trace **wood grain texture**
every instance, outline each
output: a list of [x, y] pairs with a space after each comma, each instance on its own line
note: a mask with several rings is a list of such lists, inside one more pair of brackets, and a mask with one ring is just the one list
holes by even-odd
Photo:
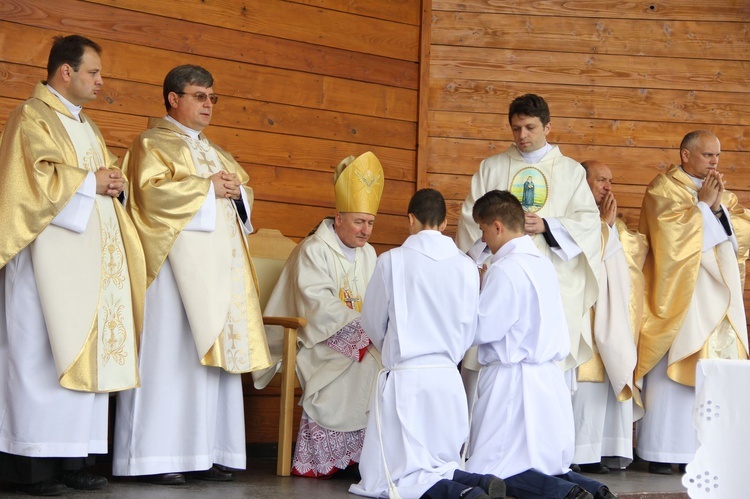
[[[347, 12], [332, 10], [277, 0], [217, 0], [210, 2], [199, 0], [181, 0], [178, 4], [177, 11], [179, 18], [187, 21], [214, 26], [221, 26], [234, 30], [281, 38], [316, 45], [339, 48], [356, 52], [417, 62], [419, 27]], [[175, 17], [175, 3], [168, 1], [136, 0], [86, 0], [89, 2], [167, 17]]]
[[478, 80], [523, 82], [530, 85], [552, 81], [561, 84], [586, 86], [651, 88], [712, 91], [717, 92], [742, 92], [747, 90], [747, 83], [750, 76], [750, 61], [736, 61], [720, 64], [713, 60], [678, 58], [670, 58], [669, 64], [665, 64], [663, 58], [635, 55], [618, 55], [507, 49], [477, 48], [473, 47], [433, 45], [431, 55], [431, 74], [439, 78], [449, 77]]
[[691, 20], [698, 19], [709, 21], [733, 20], [739, 22], [747, 22], [750, 18], [750, 5], [744, 0], [722, 0], [718, 2], [687, 2], [680, 0], [639, 0], [627, 2], [614, 2], [610, 0], [537, 0], [526, 2], [517, 2], [513, 0], [438, 0], [434, 2], [433, 9], [460, 12], [479, 12], [558, 17], [605, 17], [619, 19], [629, 19], [635, 22], [656, 19]]
[[698, 59], [741, 60], [750, 60], [750, 35], [747, 25], [734, 19], [723, 21], [640, 20], [635, 27], [632, 20], [625, 19], [531, 16], [523, 15], [436, 11], [433, 16], [432, 36], [434, 43], [442, 45], [501, 49], [620, 55], [632, 55], [658, 57]]
[[432, 77], [430, 92], [430, 109], [460, 111], [480, 113], [498, 113], [507, 118], [508, 106], [515, 97], [531, 92], [544, 96], [550, 107], [553, 117], [573, 117], [675, 123], [693, 123], [705, 126], [724, 125], [750, 125], [750, 103], [745, 92], [713, 92], [693, 90], [613, 87], [601, 87], [585, 85], [562, 85], [552, 80], [531, 85], [513, 81], [479, 81], [454, 78], [440, 78]]

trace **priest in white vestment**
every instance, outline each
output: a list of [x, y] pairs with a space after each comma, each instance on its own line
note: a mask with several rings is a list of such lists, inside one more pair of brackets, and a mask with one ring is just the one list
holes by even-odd
[[378, 376], [377, 387], [372, 399], [359, 470], [362, 480], [349, 488], [350, 492], [368, 497], [387, 497], [393, 488], [402, 499], [443, 499], [463, 497], [504, 497], [506, 487], [500, 478], [468, 474], [462, 470], [461, 449], [469, 434], [468, 410], [463, 386], [457, 365], [471, 345], [475, 334], [479, 293], [479, 275], [471, 259], [458, 249], [452, 239], [444, 236], [446, 209], [443, 196], [434, 189], [421, 189], [412, 197], [408, 209], [409, 237], [402, 246], [380, 256], [369, 284], [361, 318], [362, 326], [375, 347], [382, 353], [383, 367]]
[[55, 38], [49, 57], [47, 81], [37, 84], [30, 98], [10, 113], [0, 140], [0, 217], [3, 235], [0, 241], [0, 464], [0, 480], [12, 482], [21, 493], [48, 496], [64, 494], [71, 488], [92, 490], [104, 487], [108, 480], [82, 470], [89, 455], [108, 453], [108, 393], [134, 388], [140, 384], [137, 366], [145, 287], [145, 264], [137, 234], [121, 203], [126, 182], [96, 125], [82, 111], [81, 105], [96, 98], [103, 85], [99, 44], [79, 35]]
[[491, 473], [505, 479], [510, 496], [528, 498], [566, 498], [589, 497], [586, 491], [598, 498], [614, 497], [603, 484], [570, 472], [574, 449], [574, 428], [571, 398], [560, 363], [569, 353], [570, 345], [559, 283], [552, 263], [541, 254], [529, 235], [525, 235], [523, 210], [517, 198], [507, 191], [492, 190], [478, 199], [473, 209], [474, 219], [479, 225], [483, 240], [494, 254], [483, 278], [475, 343], [478, 347], [478, 360], [481, 366], [471, 421], [471, 430], [466, 471], [481, 474]]
[[644, 321], [640, 332], [635, 383], [643, 386], [643, 398], [646, 414], [638, 424], [636, 453], [650, 463], [649, 470], [654, 473], [672, 474], [672, 463], [684, 464], [693, 460], [698, 442], [692, 421], [696, 366], [698, 359], [747, 359], [748, 341], [743, 295], [745, 263], [750, 245], [750, 212], [739, 204], [736, 196], [724, 188], [723, 175], [717, 170], [721, 148], [719, 140], [711, 131], [697, 130], [686, 135], [680, 146], [680, 164], [657, 176], [648, 186], [643, 202], [639, 230], [646, 237], [649, 249], [644, 266], [646, 284]]
[[[551, 128], [549, 107], [542, 97], [532, 94], [526, 94], [515, 99], [510, 105], [508, 117], [515, 143], [505, 152], [486, 158], [472, 178], [470, 191], [463, 205], [456, 238], [459, 248], [468, 252], [480, 268], [490, 254], [481, 238], [481, 232], [472, 217], [472, 209], [477, 199], [492, 189], [508, 190], [522, 200], [525, 213], [525, 230], [539, 250], [553, 264], [560, 282], [566, 321], [570, 337], [570, 351], [563, 364], [565, 370], [573, 369], [593, 356], [589, 310], [597, 298], [601, 246], [599, 213], [585, 179], [585, 173], [578, 162], [563, 155], [558, 147], [550, 145], [546, 139]], [[462, 365], [469, 398], [471, 398], [475, 382], [476, 350], [472, 349]], [[569, 377], [568, 382], [572, 385], [574, 381]]]
[[645, 242], [640, 234], [629, 231], [623, 222], [617, 219], [617, 202], [611, 190], [613, 178], [610, 168], [602, 162], [592, 160], [581, 163], [587, 174], [587, 181], [601, 213], [602, 247], [602, 261], [599, 280], [599, 297], [591, 311], [593, 327], [593, 357], [579, 367], [577, 373], [578, 387], [573, 396], [574, 419], [576, 428], [576, 444], [574, 462], [580, 465], [581, 471], [602, 474], [610, 471], [603, 459], [618, 469], [625, 468], [633, 460], [633, 421], [643, 415], [638, 394], [633, 384], [633, 374], [636, 363], [636, 338], [633, 333], [639, 331], [643, 307], [643, 278], [641, 269], [646, 250]]
[[[297, 372], [303, 391], [301, 402], [303, 412], [292, 464], [292, 474], [319, 478], [329, 476], [359, 461], [364, 435], [371, 392], [380, 366], [380, 356], [361, 327], [360, 314], [365, 292], [376, 263], [375, 249], [367, 242], [371, 235], [384, 184], [384, 173], [379, 161], [373, 153], [367, 152], [357, 157], [351, 156], [339, 163], [334, 174], [336, 217], [324, 219], [312, 233], [298, 244], [288, 259], [264, 311], [267, 316], [295, 316], [307, 318], [307, 326], [298, 330]], [[275, 366], [265, 372], [253, 374], [256, 388], [264, 388], [280, 367], [280, 356], [283, 333], [279, 328], [268, 328], [267, 332]]]
[[232, 469], [246, 468], [245, 431], [241, 374], [271, 366], [260, 309], [255, 272], [245, 237], [253, 230], [250, 220], [253, 196], [246, 172], [229, 154], [207, 139], [202, 131], [209, 125], [217, 98], [213, 90], [213, 76], [201, 66], [185, 65], [171, 69], [162, 85], [167, 116], [157, 120], [131, 144], [122, 166], [132, 178], [128, 208], [143, 243], [147, 268], [146, 313], [140, 363], [142, 387], [118, 396], [113, 467], [114, 475], [140, 476], [146, 482], [168, 485], [185, 483], [185, 473], [204, 480], [228, 481], [233, 479]]

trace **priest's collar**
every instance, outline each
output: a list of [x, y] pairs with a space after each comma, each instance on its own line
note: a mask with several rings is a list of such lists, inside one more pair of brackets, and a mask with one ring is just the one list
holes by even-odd
[[545, 146], [535, 151], [525, 153], [519, 150], [521, 156], [527, 164], [538, 164], [541, 160], [553, 147], [553, 146], [548, 143], [545, 143]]
[[196, 140], [200, 138], [200, 132], [192, 129], [184, 125], [175, 119], [171, 116], [167, 114], [164, 118], [166, 120], [178, 127], [178, 128], [184, 132], [191, 138]]
[[334, 236], [337, 242], [340, 247], [343, 254], [350, 262], [354, 262], [356, 257], [356, 248], [351, 248], [345, 245], [341, 240], [335, 231], [335, 222], [330, 225], [330, 229]]
[[54, 95], [59, 98], [64, 105], [75, 118], [80, 122], [80, 114], [82, 111], [82, 106], [78, 106], [72, 103], [64, 97], [52, 87], [48, 84], [45, 84], [46, 88]]
[[698, 190], [702, 187], [704, 180], [693, 176], [686, 172], [682, 166], [680, 166], [679, 169], [689, 177], [696, 187]]

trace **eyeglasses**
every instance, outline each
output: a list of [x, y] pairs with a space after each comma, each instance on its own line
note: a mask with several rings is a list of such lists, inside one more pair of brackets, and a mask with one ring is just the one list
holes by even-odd
[[188, 93], [184, 92], [175, 92], [176, 94], [181, 95], [189, 95], [195, 98], [198, 102], [203, 103], [208, 99], [213, 105], [217, 104], [218, 100], [218, 95], [214, 94], [207, 94], [203, 92]]

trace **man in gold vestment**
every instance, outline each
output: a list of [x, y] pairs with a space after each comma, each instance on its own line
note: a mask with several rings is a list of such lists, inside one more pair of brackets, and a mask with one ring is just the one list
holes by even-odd
[[104, 487], [108, 480], [82, 470], [89, 454], [107, 454], [108, 393], [138, 387], [138, 346], [142, 321], [145, 268], [137, 234], [120, 201], [126, 182], [97, 127], [82, 111], [81, 105], [95, 99], [103, 86], [99, 44], [81, 36], [56, 37], [48, 57], [47, 81], [36, 84], [32, 96], [10, 114], [0, 141], [0, 285], [0, 480], [12, 481], [18, 490], [31, 495], [58, 496], [71, 488], [92, 490]]
[[[292, 465], [292, 474], [315, 477], [329, 476], [359, 461], [362, 448], [372, 387], [380, 367], [380, 355], [371, 343], [360, 324], [360, 314], [366, 288], [373, 273], [376, 260], [375, 250], [367, 241], [371, 235], [383, 188], [384, 176], [380, 163], [373, 153], [367, 152], [358, 157], [350, 156], [339, 164], [334, 175], [337, 214], [333, 217], [324, 219], [310, 235], [299, 243], [288, 259], [264, 311], [268, 316], [299, 316], [307, 319], [307, 325], [299, 330], [296, 370], [303, 389], [302, 402], [303, 412]], [[276, 369], [272, 369], [260, 376], [254, 372], [256, 388], [265, 386]], [[272, 350], [281, 343], [281, 332], [272, 328], [268, 333]]]
[[253, 230], [250, 219], [253, 196], [245, 170], [227, 153], [207, 139], [202, 131], [209, 125], [218, 97], [213, 93], [213, 76], [201, 66], [185, 65], [173, 68], [164, 79], [163, 94], [167, 115], [157, 120], [130, 145], [122, 167], [132, 178], [128, 208], [140, 235], [146, 256], [147, 276], [146, 309], [141, 360], [142, 388], [121, 394], [118, 400], [113, 463], [114, 475], [140, 476], [144, 481], [162, 485], [185, 484], [185, 474], [211, 481], [228, 481], [234, 477], [229, 468], [244, 469], [246, 462], [242, 385], [240, 374], [271, 366], [262, 320], [255, 273], [245, 237]]
[[645, 235], [650, 250], [644, 263], [645, 291], [645, 313], [638, 344], [638, 361], [635, 373], [635, 383], [642, 386], [646, 413], [638, 426], [636, 451], [640, 457], [650, 462], [651, 473], [672, 474], [672, 463], [684, 464], [692, 461], [697, 447], [696, 433], [692, 423], [696, 364], [699, 359], [746, 359], [748, 350], [747, 328], [743, 300], [743, 284], [750, 240], [750, 212], [738, 204], [737, 196], [725, 190], [722, 175], [717, 168], [721, 150], [718, 138], [709, 131], [699, 130], [686, 134], [680, 146], [680, 164], [657, 176], [648, 186], [643, 202], [639, 230]]

